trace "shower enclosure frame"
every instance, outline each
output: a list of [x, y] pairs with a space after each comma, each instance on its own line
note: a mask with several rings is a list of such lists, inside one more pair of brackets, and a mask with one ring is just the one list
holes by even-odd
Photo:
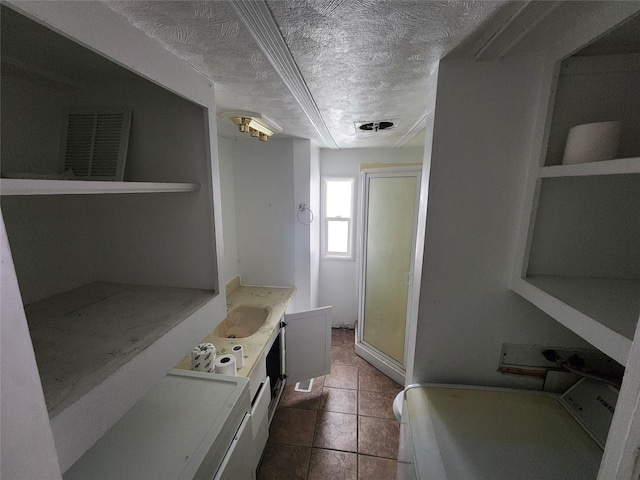
[[[360, 185], [358, 203], [357, 248], [358, 276], [358, 318], [356, 332], [355, 350], [357, 354], [398, 383], [404, 384], [409, 353], [409, 349], [412, 348], [413, 342], [411, 337], [414, 333], [414, 329], [410, 327], [410, 322], [415, 321], [416, 313], [412, 311], [412, 304], [414, 269], [418, 223], [422, 169], [418, 165], [405, 167], [371, 168], [362, 170], [360, 176]], [[407, 283], [407, 290], [403, 358], [401, 363], [384, 352], [364, 340], [365, 328], [366, 271], [369, 195], [370, 178], [396, 178], [398, 177], [414, 177], [416, 181], [415, 199], [413, 207], [413, 223], [409, 264], [409, 270], [406, 277]]]

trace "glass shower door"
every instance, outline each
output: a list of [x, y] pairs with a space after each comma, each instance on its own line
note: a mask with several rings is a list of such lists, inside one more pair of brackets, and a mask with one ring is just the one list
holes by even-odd
[[419, 178], [419, 173], [415, 172], [399, 173], [364, 173], [364, 184], [362, 261], [359, 348], [367, 351], [366, 358], [373, 355], [376, 366], [387, 373], [390, 368], [404, 376], [407, 311], [412, 273]]

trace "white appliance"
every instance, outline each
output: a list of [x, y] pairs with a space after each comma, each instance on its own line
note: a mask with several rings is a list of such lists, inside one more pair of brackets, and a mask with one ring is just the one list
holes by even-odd
[[618, 392], [612, 386], [584, 378], [561, 396], [547, 392], [452, 385], [430, 384], [408, 386], [404, 392], [400, 448], [398, 460], [398, 480], [418, 479], [423, 480], [511, 480], [515, 478], [540, 479], [585, 480], [596, 479], [602, 456], [602, 450], [614, 411]]
[[225, 479], [248, 480], [255, 478], [254, 464], [245, 460], [253, 457], [253, 435], [251, 427], [248, 380], [243, 377], [235, 377], [183, 370], [173, 370], [155, 386], [64, 474], [64, 480], [127, 480], [161, 479], [174, 480], [221, 480]]

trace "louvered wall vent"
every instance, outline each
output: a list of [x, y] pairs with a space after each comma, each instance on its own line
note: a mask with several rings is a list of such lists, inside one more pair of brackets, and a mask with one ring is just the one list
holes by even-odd
[[131, 107], [72, 107], [65, 115], [62, 136], [62, 157], [61, 162], [65, 173], [72, 171], [75, 178], [85, 179], [123, 181], [124, 171], [129, 139], [132, 111]]

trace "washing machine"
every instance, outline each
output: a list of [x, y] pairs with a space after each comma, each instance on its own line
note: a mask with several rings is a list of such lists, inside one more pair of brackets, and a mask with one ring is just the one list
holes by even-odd
[[395, 409], [402, 421], [397, 480], [511, 480], [515, 479], [538, 480], [560, 479], [565, 480], [596, 479], [602, 457], [604, 446], [615, 408], [618, 392], [613, 386], [585, 377], [562, 395], [546, 392], [459, 385], [429, 384], [408, 386], [396, 400]]
[[250, 415], [249, 383], [247, 378], [183, 370], [172, 370], [139, 401], [63, 475], [64, 480], [255, 480], [254, 447]]

